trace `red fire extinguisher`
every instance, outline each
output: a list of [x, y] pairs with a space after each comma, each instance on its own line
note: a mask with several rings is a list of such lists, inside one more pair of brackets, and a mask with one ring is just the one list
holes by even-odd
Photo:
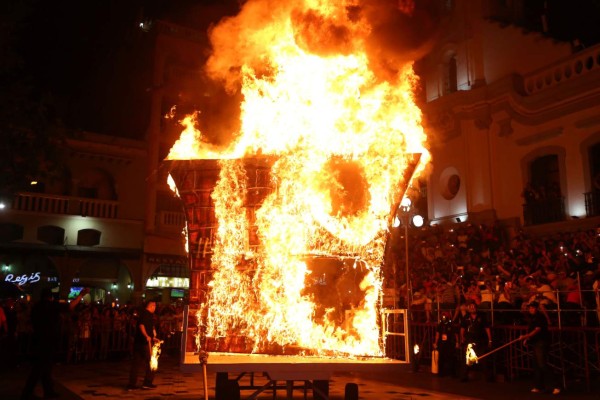
[[439, 371], [439, 367], [438, 363], [439, 359], [439, 352], [437, 349], [433, 349], [432, 351], [431, 364], [431, 373], [436, 374], [438, 374]]

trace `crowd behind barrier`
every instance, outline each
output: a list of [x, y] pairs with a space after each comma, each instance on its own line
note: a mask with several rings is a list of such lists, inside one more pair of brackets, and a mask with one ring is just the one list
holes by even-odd
[[[600, 228], [540, 236], [532, 236], [521, 230], [510, 236], [496, 225], [462, 224], [451, 228], [438, 226], [410, 232], [406, 246], [402, 238], [392, 245], [392, 252], [397, 271], [406, 271], [409, 277], [407, 286], [405, 273], [396, 275], [399, 303], [393, 307], [407, 309], [411, 342], [405, 347], [402, 336], [393, 336], [387, 339], [386, 354], [392, 358], [406, 359], [405, 351], [411, 351], [410, 357], [415, 366], [430, 364], [436, 332], [442, 316], [452, 320], [456, 333], [467, 303], [474, 302], [479, 312], [491, 323], [493, 348], [497, 348], [518, 338], [527, 332], [527, 304], [536, 300], [549, 323], [552, 340], [549, 363], [566, 388], [574, 382], [584, 382], [589, 392], [600, 372]], [[499, 350], [487, 360], [493, 367], [495, 376], [509, 380], [531, 375], [533, 369], [530, 356], [531, 350], [519, 342]], [[457, 365], [465, 363], [464, 348], [459, 345], [453, 358]], [[420, 349], [419, 353], [412, 354], [413, 345]], [[408, 260], [409, 271], [404, 270], [406, 260]]]
[[[78, 363], [90, 361], [126, 359], [131, 357], [134, 337], [139, 308], [130, 306], [116, 307], [91, 303], [87, 304], [80, 303], [72, 313], [63, 313], [61, 321], [61, 341], [56, 344], [55, 352], [56, 360], [65, 363]], [[7, 319], [7, 332], [0, 332], [0, 362], [3, 367], [11, 367], [30, 360], [32, 353], [32, 328], [30, 314], [33, 304], [24, 298], [16, 300], [9, 299], [5, 301], [4, 308]], [[156, 312], [157, 332], [160, 339], [165, 342], [160, 346], [162, 353], [179, 354], [183, 322], [183, 305], [179, 303], [171, 305], [159, 305]]]
[[410, 246], [394, 246], [397, 269], [401, 271], [406, 255], [404, 251], [408, 249], [410, 282], [407, 288], [403, 273], [396, 276], [401, 308], [410, 308], [414, 322], [434, 322], [438, 320], [443, 310], [451, 310], [454, 315], [459, 305], [468, 301], [474, 301], [480, 310], [485, 310], [494, 324], [518, 324], [522, 322], [526, 304], [533, 300], [538, 301], [549, 316], [553, 326], [600, 326], [600, 228], [574, 232], [563, 232], [541, 237], [534, 237], [521, 230], [510, 238], [496, 225], [489, 226], [465, 224], [454, 228], [430, 227], [409, 236]]
[[[521, 230], [510, 237], [496, 225], [461, 224], [454, 227], [431, 227], [409, 234], [409, 246], [403, 246], [403, 240], [392, 240], [392, 253], [397, 270], [402, 271], [406, 248], [409, 252], [409, 285], [403, 279], [403, 274], [397, 274], [398, 308], [407, 308], [412, 341], [421, 345], [421, 360], [428, 360], [437, 323], [444, 312], [455, 320], [466, 301], [472, 301], [491, 320], [495, 346], [507, 343], [524, 332], [526, 320], [525, 307], [532, 300], [538, 301], [547, 315], [555, 342], [554, 367], [560, 370], [564, 379], [567, 370], [589, 381], [600, 373], [600, 228], [574, 232], [563, 232], [541, 237], [534, 237]], [[93, 304], [80, 304], [73, 313], [63, 315], [61, 340], [55, 348], [60, 362], [71, 363], [130, 357], [138, 309], [128, 306], [118, 308]], [[31, 324], [29, 316], [32, 304], [22, 299], [15, 301], [5, 300], [6, 334], [0, 326], [0, 356], [3, 366], [11, 366], [29, 359], [31, 347]], [[179, 353], [182, 330], [183, 304], [159, 305], [156, 314], [158, 321], [158, 337], [164, 340], [163, 352]], [[494, 368], [509, 379], [530, 368], [523, 347], [511, 346], [494, 355]], [[402, 350], [401, 346], [390, 341], [386, 350], [389, 357], [397, 357]], [[393, 282], [393, 277], [386, 268], [386, 281]], [[464, 356], [457, 353], [457, 360]]]

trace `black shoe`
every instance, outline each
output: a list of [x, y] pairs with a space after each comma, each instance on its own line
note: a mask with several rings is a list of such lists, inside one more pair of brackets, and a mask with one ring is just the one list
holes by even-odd
[[141, 387], [133, 385], [132, 387], [132, 385], [128, 385], [126, 388], [127, 391], [132, 391], [137, 390]]
[[149, 384], [144, 384], [142, 385], [142, 389], [153, 389], [157, 388], [157, 385], [155, 385], [151, 383]]

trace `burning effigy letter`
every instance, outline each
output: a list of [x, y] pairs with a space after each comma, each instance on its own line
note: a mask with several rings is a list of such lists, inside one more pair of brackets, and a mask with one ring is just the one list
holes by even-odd
[[228, 90], [240, 94], [239, 130], [230, 133], [232, 140], [219, 147], [195, 127], [198, 113], [183, 120], [185, 129], [167, 157], [171, 160], [171, 176], [186, 207], [188, 249], [194, 268], [209, 271], [205, 282], [199, 282], [197, 316], [202, 348], [225, 351], [370, 356], [383, 356], [379, 316], [382, 287], [382, 261], [391, 220], [412, 179], [422, 173], [430, 158], [419, 111], [412, 94], [417, 81], [410, 61], [384, 64], [373, 47], [373, 26], [369, 9], [356, 1], [301, 0], [281, 2], [248, 0], [236, 17], [226, 18], [209, 32], [213, 50], [205, 68], [210, 77]]

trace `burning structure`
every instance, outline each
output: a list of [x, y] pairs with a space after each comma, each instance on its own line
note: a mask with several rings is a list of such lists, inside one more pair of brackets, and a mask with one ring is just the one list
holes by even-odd
[[171, 150], [168, 162], [174, 188], [186, 206], [188, 250], [191, 262], [190, 298], [198, 325], [197, 342], [186, 349], [248, 353], [374, 356], [383, 356], [379, 316], [382, 285], [382, 264], [391, 220], [412, 179], [422, 172], [429, 159], [420, 111], [412, 98], [416, 80], [409, 58], [375, 43], [388, 23], [375, 23], [374, 15], [393, 15], [410, 20], [418, 10], [410, 1], [380, 2], [305, 0], [282, 2], [252, 0], [245, 2], [238, 16], [226, 18], [209, 32], [213, 50], [205, 68], [209, 77], [240, 99], [239, 125], [226, 144], [199, 130], [203, 114], [190, 115], [181, 122], [186, 128]]

